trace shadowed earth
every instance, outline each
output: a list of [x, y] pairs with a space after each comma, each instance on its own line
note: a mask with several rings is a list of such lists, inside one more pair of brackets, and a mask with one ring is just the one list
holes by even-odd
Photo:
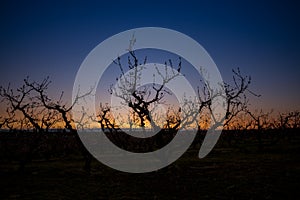
[[256, 142], [252, 139], [239, 144], [228, 145], [223, 137], [212, 152], [203, 159], [197, 159], [199, 144], [192, 147], [176, 162], [165, 168], [154, 172], [141, 174], [132, 174], [120, 172], [109, 168], [93, 159], [91, 171], [89, 174], [82, 169], [83, 162], [80, 155], [73, 154], [66, 156], [47, 159], [33, 159], [26, 167], [23, 173], [18, 171], [18, 163], [14, 161], [0, 163], [0, 199], [7, 199], [294, 199], [299, 197], [300, 193], [300, 137], [296, 135], [292, 140], [283, 139], [276, 143], [265, 147], [262, 152], [258, 152]]

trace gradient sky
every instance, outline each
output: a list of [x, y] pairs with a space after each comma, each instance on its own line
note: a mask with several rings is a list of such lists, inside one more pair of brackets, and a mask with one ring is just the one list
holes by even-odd
[[107, 38], [122, 31], [134, 28], [152, 26], [173, 29], [181, 32], [191, 37], [200, 43], [209, 53], [217, 65], [225, 81], [230, 80], [232, 74], [230, 69], [239, 67], [243, 73], [251, 75], [253, 82], [251, 89], [263, 97], [251, 100], [258, 108], [272, 108], [282, 111], [299, 109], [300, 95], [299, 91], [300, 83], [300, 4], [292, 1], [235, 1], [163, 1], [132, 1], [92, 1], [88, 2], [66, 1], [19, 1], [1, 1], [0, 8], [1, 31], [0, 36], [0, 57], [1, 77], [0, 84], [5, 86], [10, 82], [14, 85], [19, 85], [26, 76], [30, 76], [33, 80], [40, 80], [44, 77], [49, 76], [53, 82], [50, 93], [59, 97], [61, 89], [66, 92], [67, 97], [71, 98], [71, 93], [76, 73], [85, 57], [94, 47]]

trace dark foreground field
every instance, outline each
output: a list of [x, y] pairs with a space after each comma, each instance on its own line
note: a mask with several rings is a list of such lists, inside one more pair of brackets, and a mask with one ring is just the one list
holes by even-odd
[[1, 162], [0, 169], [0, 199], [299, 199], [300, 193], [300, 149], [299, 136], [291, 138], [283, 138], [279, 141], [264, 146], [263, 150], [258, 150], [257, 142], [253, 139], [228, 145], [227, 141], [223, 138], [209, 155], [203, 159], [197, 159], [199, 146], [190, 149], [178, 160], [168, 167], [155, 172], [140, 174], [132, 174], [120, 172], [109, 168], [93, 159], [91, 173], [82, 170], [83, 162], [80, 155], [72, 155], [47, 159], [34, 159], [27, 164], [24, 171], [20, 173], [17, 161]]

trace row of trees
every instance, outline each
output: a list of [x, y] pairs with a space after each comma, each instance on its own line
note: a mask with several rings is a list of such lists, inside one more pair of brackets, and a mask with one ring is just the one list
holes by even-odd
[[[54, 129], [58, 129], [73, 133], [81, 149], [85, 159], [85, 169], [90, 170], [91, 156], [81, 144], [80, 140], [76, 133], [76, 126], [84, 125], [84, 117], [93, 118], [94, 122], [98, 123], [102, 130], [107, 132], [114, 136], [111, 140], [118, 140], [118, 132], [121, 132], [120, 124], [116, 123], [116, 117], [120, 117], [117, 121], [128, 125], [131, 130], [134, 127], [139, 127], [144, 131], [147, 125], [156, 131], [160, 128], [169, 132], [175, 133], [180, 127], [188, 125], [192, 117], [198, 117], [198, 130], [205, 130], [209, 125], [212, 120], [216, 120], [214, 116], [211, 118], [209, 117], [212, 112], [212, 101], [220, 95], [219, 93], [210, 89], [208, 84], [204, 81], [199, 81], [199, 85], [197, 93], [198, 97], [197, 101], [193, 102], [193, 108], [189, 110], [185, 110], [185, 115], [181, 115], [184, 110], [175, 106], [169, 106], [164, 117], [154, 115], [153, 109], [165, 100], [166, 96], [171, 94], [166, 85], [171, 82], [177, 77], [181, 76], [182, 62], [179, 57], [178, 65], [174, 66], [171, 60], [165, 63], [165, 69], [156, 68], [158, 74], [162, 80], [161, 84], [151, 84], [140, 86], [141, 74], [143, 67], [147, 62], [147, 58], [140, 62], [134, 51], [129, 51], [127, 62], [127, 66], [123, 66], [120, 56], [114, 62], [120, 71], [120, 77], [117, 77], [118, 85], [118, 91], [113, 87], [108, 89], [111, 95], [114, 95], [121, 100], [123, 106], [128, 108], [130, 112], [129, 116], [112, 116], [112, 109], [110, 105], [102, 102], [98, 108], [98, 116], [86, 116], [84, 112], [81, 120], [74, 121], [71, 112], [75, 104], [80, 100], [91, 94], [93, 89], [77, 95], [73, 104], [64, 101], [63, 92], [56, 98], [51, 98], [47, 92], [51, 82], [48, 77], [40, 82], [32, 81], [27, 76], [20, 88], [13, 88], [9, 85], [6, 87], [0, 87], [1, 108], [6, 108], [1, 112], [0, 121], [0, 129], [12, 132], [28, 131], [36, 133], [32, 139], [28, 148], [28, 152], [33, 152], [40, 143], [43, 133], [48, 133]], [[256, 111], [249, 110], [249, 95], [259, 96], [249, 90], [251, 82], [251, 77], [245, 76], [238, 69], [233, 71], [233, 76], [232, 83], [223, 83], [225, 91], [225, 97], [227, 101], [224, 129], [243, 130], [255, 129], [259, 132], [268, 129], [298, 129], [300, 125], [300, 114], [298, 111], [286, 113], [279, 113], [277, 117], [272, 112]], [[27, 153], [29, 154], [20, 163], [22, 169], [30, 159], [32, 153]], [[154, 118], [162, 118], [163, 122], [159, 125]], [[128, 69], [131, 73], [125, 74]], [[196, 109], [197, 115], [193, 113]]]
[[[1, 107], [6, 109], [0, 114], [0, 129], [12, 131], [17, 130], [22, 131], [48, 132], [52, 129], [63, 129], [76, 132], [75, 124], [72, 118], [71, 111], [73, 105], [69, 105], [67, 102], [63, 102], [63, 91], [58, 99], [53, 99], [48, 96], [47, 91], [48, 87], [51, 82], [48, 77], [40, 83], [34, 81], [30, 81], [29, 78], [24, 79], [24, 83], [20, 88], [14, 89], [9, 86], [6, 88], [0, 86]], [[259, 130], [266, 129], [296, 129], [300, 127], [300, 111], [293, 111], [284, 113], [271, 111], [266, 112], [262, 109], [258, 109], [253, 111], [248, 108], [248, 104], [249, 100], [245, 93], [250, 82], [245, 85], [245, 78], [238, 72], [233, 71], [235, 75], [239, 78], [240, 82], [234, 89], [230, 85], [226, 84], [227, 105], [226, 109], [227, 113], [224, 125], [224, 129], [235, 129], [240, 130], [255, 129]], [[153, 126], [157, 126], [154, 121], [151, 115], [150, 105], [153, 103], [158, 103], [166, 93], [162, 92], [163, 86], [158, 88], [152, 87], [157, 93], [153, 99], [143, 100], [149, 91], [149, 87], [141, 91], [136, 90], [133, 94], [134, 99], [125, 99], [132, 111], [130, 116], [126, 116], [127, 122], [132, 128], [133, 124], [144, 128], [147, 120]], [[119, 130], [119, 125], [117, 125], [111, 114], [111, 107], [107, 104], [99, 103], [97, 121], [102, 129], [111, 130]], [[168, 107], [163, 128], [172, 129], [178, 129], [182, 121], [180, 118], [180, 109], [172, 107]], [[209, 125], [209, 117], [206, 115], [202, 115], [199, 121], [199, 129], [206, 129]], [[204, 113], [204, 108], [209, 108], [211, 100], [208, 94], [200, 105], [198, 111]], [[84, 94], [76, 98], [82, 98], [89, 93]], [[201, 98], [200, 91], [198, 96]]]
[[[141, 86], [139, 84], [142, 78], [143, 67], [147, 62], [147, 57], [140, 62], [134, 51], [129, 51], [127, 63], [124, 67], [119, 56], [114, 62], [120, 71], [120, 77], [115, 78], [118, 82], [117, 87], [110, 87], [108, 90], [110, 94], [115, 96], [121, 100], [122, 106], [127, 107], [130, 111], [128, 116], [111, 116], [111, 106], [102, 102], [98, 108], [98, 116], [94, 118], [94, 121], [99, 123], [102, 129], [117, 130], [120, 124], [115, 124], [116, 117], [119, 123], [125, 123], [131, 127], [136, 126], [143, 128], [147, 125], [154, 129], [159, 128], [155, 121], [156, 117], [165, 119], [160, 128], [177, 129], [187, 123], [187, 119], [182, 119], [182, 115], [180, 115], [183, 110], [177, 106], [171, 105], [167, 108], [166, 116], [153, 116], [153, 110], [159, 104], [164, 104], [165, 96], [172, 95], [165, 85], [172, 82], [177, 77], [181, 76], [182, 62], [180, 57], [177, 66], [174, 66], [171, 60], [165, 63], [165, 69], [156, 69], [162, 81], [162, 84], [149, 84]], [[64, 129], [69, 131], [76, 132], [75, 122], [72, 118], [71, 111], [77, 101], [91, 94], [94, 88], [81, 94], [78, 92], [73, 104], [63, 101], [63, 91], [58, 98], [51, 98], [47, 93], [51, 82], [47, 76], [42, 82], [31, 81], [28, 76], [24, 81], [23, 85], [17, 89], [13, 88], [9, 85], [6, 87], [0, 86], [0, 99], [2, 110], [0, 118], [0, 129], [17, 130], [33, 130], [37, 132], [47, 132], [51, 129], [56, 128]], [[292, 128], [299, 128], [299, 111], [284, 113], [279, 113], [275, 116], [276, 113], [260, 111], [253, 111], [249, 109], [249, 96], [252, 95], [257, 97], [261, 96], [250, 91], [251, 80], [251, 76], [244, 76], [239, 69], [233, 71], [232, 83], [222, 83], [225, 91], [225, 98], [227, 103], [225, 121], [223, 125], [225, 129], [266, 129], [275, 128], [279, 129]], [[193, 102], [199, 116], [198, 120], [199, 129], [205, 129], [210, 124], [208, 115], [212, 114], [212, 101], [219, 95], [218, 91], [214, 91], [210, 88], [208, 83], [203, 80], [199, 80], [199, 84], [197, 92], [198, 100]], [[82, 120], [78, 120], [77, 125], [84, 122]], [[190, 112], [183, 116], [191, 116]], [[129, 69], [131, 73], [126, 73]], [[171, 66], [171, 70], [167, 66]]]

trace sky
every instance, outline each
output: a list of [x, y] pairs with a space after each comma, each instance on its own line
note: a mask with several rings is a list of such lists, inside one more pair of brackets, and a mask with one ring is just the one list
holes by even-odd
[[61, 91], [65, 91], [67, 98], [71, 99], [71, 93], [76, 74], [81, 64], [90, 51], [100, 43], [109, 37], [125, 30], [142, 27], [160, 27], [172, 29], [183, 33], [193, 38], [205, 48], [217, 65], [222, 76], [225, 81], [230, 81], [232, 74], [231, 70], [239, 67], [242, 73], [252, 77], [251, 90], [263, 96], [259, 98], [251, 98], [251, 102], [259, 109], [274, 109], [281, 112], [299, 109], [300, 95], [299, 91], [300, 83], [300, 5], [295, 1], [176, 1], [137, 1], [130, 1], [0, 1], [0, 19], [1, 23], [0, 40], [0, 85], [7, 86], [9, 82], [14, 86], [19, 86], [27, 75], [34, 80], [41, 80], [49, 75], [53, 83], [49, 93], [54, 96], [59, 96]]

